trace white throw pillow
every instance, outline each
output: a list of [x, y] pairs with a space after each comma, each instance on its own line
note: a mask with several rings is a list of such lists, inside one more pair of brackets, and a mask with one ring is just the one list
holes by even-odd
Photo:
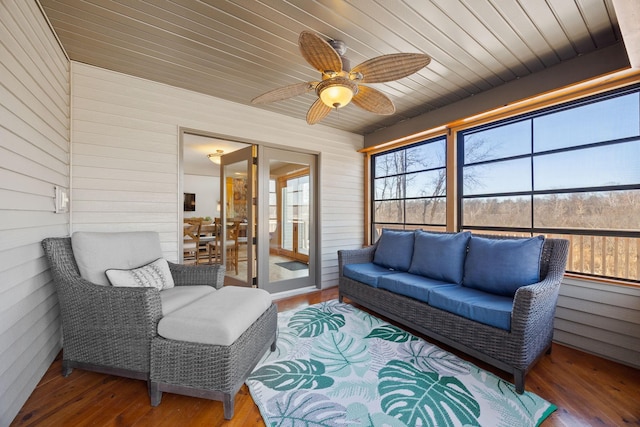
[[114, 269], [109, 269], [104, 272], [113, 286], [132, 287], [153, 287], [159, 290], [174, 288], [174, 282], [169, 267], [168, 263], [165, 259], [161, 258], [146, 265], [133, 269], [128, 270]]

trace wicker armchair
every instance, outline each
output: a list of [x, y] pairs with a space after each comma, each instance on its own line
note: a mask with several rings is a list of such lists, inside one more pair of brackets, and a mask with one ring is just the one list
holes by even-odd
[[[235, 395], [259, 359], [275, 341], [277, 311], [274, 304], [230, 346], [208, 345], [165, 339], [158, 335], [158, 323], [163, 317], [162, 301], [159, 289], [146, 287], [120, 287], [99, 285], [82, 278], [73, 251], [71, 238], [48, 238], [41, 242], [49, 262], [58, 298], [62, 320], [63, 342], [63, 356], [62, 375], [66, 377], [76, 368], [148, 381], [152, 406], [160, 404], [161, 390], [224, 401], [225, 418], [232, 418]], [[168, 263], [176, 287], [194, 285], [207, 285], [218, 289], [222, 288], [226, 268], [218, 264], [189, 266]], [[189, 378], [172, 378], [166, 381], [162, 371], [176, 372], [176, 366], [181, 375], [192, 376], [197, 371], [199, 383], [188, 383]], [[163, 384], [173, 381], [175, 388]], [[191, 354], [195, 347], [198, 353]]]

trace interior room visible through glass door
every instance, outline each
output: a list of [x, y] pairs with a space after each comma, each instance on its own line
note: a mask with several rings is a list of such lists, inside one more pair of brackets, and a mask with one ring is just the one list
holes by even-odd
[[260, 263], [259, 286], [273, 292], [281, 292], [315, 285], [315, 238], [316, 234], [315, 191], [315, 155], [265, 147], [261, 150], [261, 187], [268, 197], [263, 199], [262, 210], [266, 214], [261, 217], [262, 228], [267, 231], [259, 238]]
[[256, 229], [255, 225], [256, 211], [255, 200], [257, 200], [257, 175], [256, 146], [250, 146], [221, 156], [221, 179], [220, 183], [222, 199], [221, 214], [219, 222], [219, 240], [217, 258], [226, 266], [225, 285], [254, 286], [256, 282], [256, 258], [255, 241]]

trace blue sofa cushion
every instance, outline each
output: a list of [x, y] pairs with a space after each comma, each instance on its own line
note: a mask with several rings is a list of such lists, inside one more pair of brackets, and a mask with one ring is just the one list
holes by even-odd
[[394, 293], [406, 296], [423, 302], [428, 303], [430, 290], [436, 287], [447, 286], [455, 286], [450, 283], [440, 281], [425, 277], [403, 272], [382, 276], [378, 279], [378, 287]]
[[540, 263], [544, 237], [540, 236], [523, 239], [491, 239], [472, 236], [469, 242], [469, 248], [466, 258], [463, 285], [467, 287], [481, 290], [498, 295], [513, 296], [519, 287], [532, 284], [540, 281]]
[[362, 263], [358, 264], [347, 264], [343, 266], [343, 275], [351, 279], [364, 283], [373, 287], [378, 287], [378, 279], [382, 276], [395, 273], [397, 272], [393, 270], [373, 263]]
[[414, 231], [403, 231], [384, 229], [375, 250], [373, 262], [378, 265], [400, 271], [408, 271], [412, 257], [414, 245]]
[[408, 271], [412, 273], [424, 276], [441, 281], [457, 284], [461, 284], [463, 279], [464, 265], [468, 242], [471, 236], [471, 232], [464, 232], [452, 234], [446, 234], [432, 233], [421, 231], [416, 231], [412, 262]]
[[511, 320], [511, 314], [513, 303], [513, 297], [495, 295], [475, 289], [470, 288], [459, 285], [445, 286], [432, 289], [429, 294], [429, 305], [461, 316], [478, 322], [505, 330], [510, 332]]

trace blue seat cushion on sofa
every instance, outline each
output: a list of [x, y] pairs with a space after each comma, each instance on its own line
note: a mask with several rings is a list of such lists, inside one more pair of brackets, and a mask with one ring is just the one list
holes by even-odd
[[378, 279], [382, 276], [397, 273], [396, 271], [373, 263], [361, 263], [359, 264], [346, 264], [343, 268], [343, 275], [351, 279], [364, 283], [373, 287], [378, 287]]
[[519, 287], [536, 283], [540, 281], [540, 266], [544, 237], [540, 236], [531, 238], [498, 240], [472, 236], [469, 242], [469, 249], [466, 257], [463, 282], [464, 286], [500, 295], [513, 297]]
[[414, 231], [406, 231], [383, 229], [374, 254], [373, 262], [381, 266], [401, 271], [408, 271], [411, 262], [414, 246]]
[[501, 296], [492, 294], [460, 285], [437, 287], [429, 292], [429, 305], [487, 325], [493, 326], [510, 332], [511, 320], [511, 313], [513, 305], [513, 297]]
[[471, 236], [471, 232], [465, 232], [446, 234], [425, 232], [420, 230], [415, 232], [415, 239], [413, 257], [410, 265], [409, 272], [442, 281], [458, 284], [462, 284], [464, 269], [464, 264], [469, 240]]
[[430, 290], [436, 287], [447, 286], [454, 286], [453, 284], [425, 277], [403, 272], [399, 272], [394, 274], [386, 275], [379, 277], [378, 284], [378, 288], [384, 289], [394, 293], [406, 296], [423, 302], [428, 303]]

